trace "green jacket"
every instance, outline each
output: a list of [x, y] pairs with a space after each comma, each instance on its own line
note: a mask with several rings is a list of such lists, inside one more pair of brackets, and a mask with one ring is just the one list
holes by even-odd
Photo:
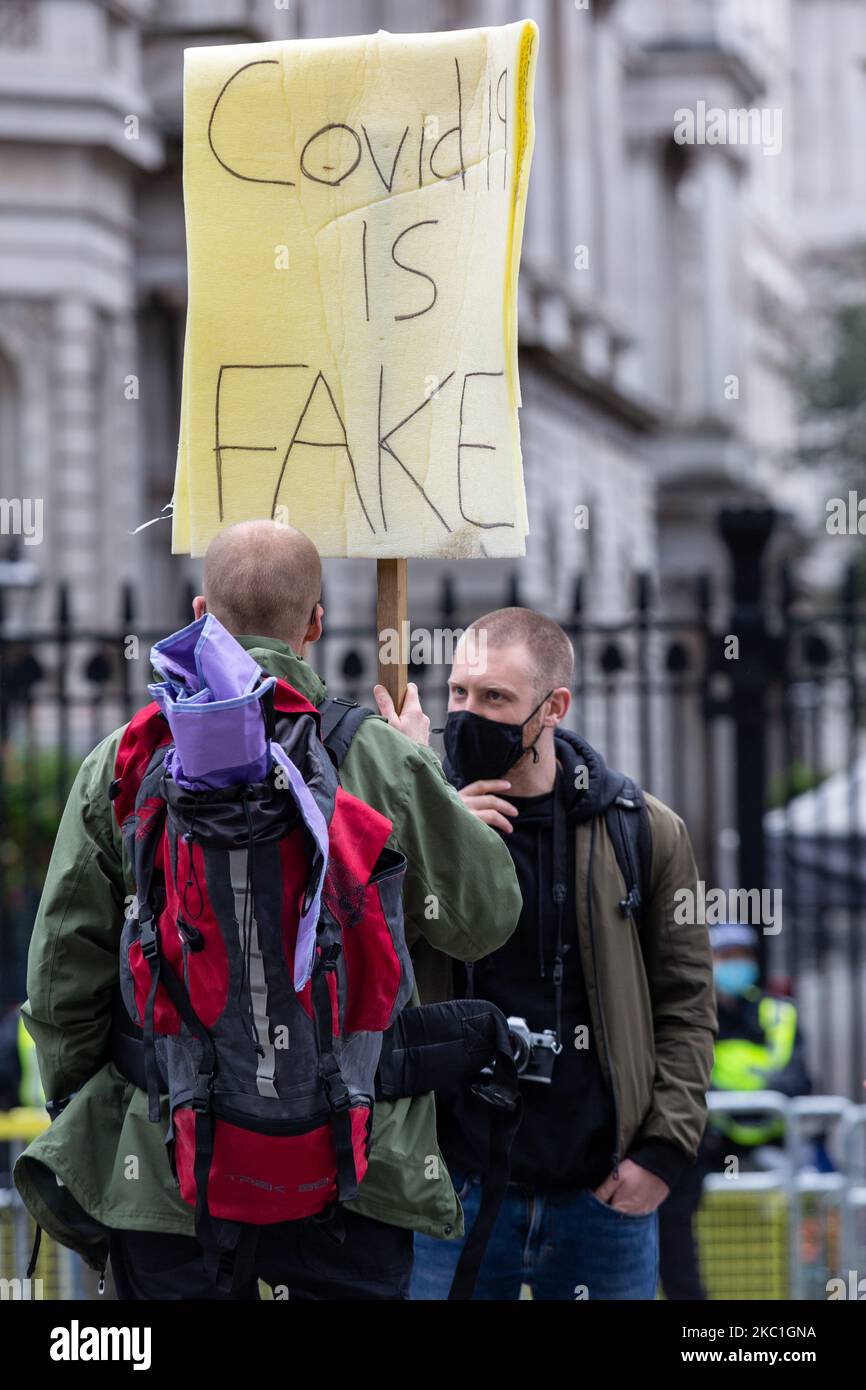
[[[91, 1266], [103, 1268], [107, 1251], [106, 1227], [193, 1235], [193, 1211], [180, 1199], [165, 1151], [166, 1101], [161, 1125], [148, 1122], [146, 1094], [125, 1080], [109, 1060], [110, 999], [118, 977], [118, 957], [125, 899], [136, 891], [107, 793], [122, 730], [116, 730], [85, 759], [70, 794], [56, 840], [30, 946], [24, 1020], [35, 1042], [44, 1091], [53, 1100], [75, 1095], [54, 1123], [20, 1157], [15, 1168], [15, 1185], [32, 1215], [54, 1239], [79, 1251]], [[366, 719], [353, 741], [340, 773], [344, 787], [393, 821], [391, 843], [407, 857], [404, 903], [407, 942], [464, 960], [475, 960], [497, 948], [513, 933], [522, 903], [512, 862], [501, 837], [465, 809], [432, 750], [417, 746], [378, 717]], [[463, 1214], [436, 1141], [435, 1096], [431, 1095], [376, 1104], [369, 1166], [353, 1210], [391, 1224], [446, 1238], [463, 1235]], [[309, 666], [280, 641], [250, 636], [239, 639], [258, 663], [318, 705], [326, 698], [326, 687]]]
[[[679, 922], [677, 891], [696, 892], [697, 870], [688, 832], [682, 819], [655, 797], [645, 794], [652, 848], [640, 935], [618, 906], [627, 892], [604, 814], [597, 812], [575, 825], [575, 873], [576, 933], [581, 967], [586, 985], [592, 1038], [605, 1080], [615, 1100], [616, 1124], [611, 1160], [631, 1157], [672, 1185], [681, 1169], [694, 1160], [707, 1119], [706, 1093], [710, 1083], [717, 1023], [711, 950], [706, 926]], [[425, 1002], [452, 996], [451, 961], [437, 952], [426, 952], [416, 963], [416, 981]], [[589, 750], [601, 781], [603, 761], [595, 750]], [[566, 733], [565, 740], [585, 744]]]
[[[709, 934], [705, 925], [680, 925], [675, 894], [685, 888], [696, 893], [697, 871], [689, 834], [682, 819], [657, 798], [645, 793], [652, 843], [648, 899], [640, 937], [617, 907], [626, 890], [604, 818], [596, 818], [593, 845], [592, 822], [577, 826], [576, 893], [579, 906], [591, 898], [593, 931], [587, 929], [587, 912], [578, 911], [578, 940], [587, 987], [591, 1021], [604, 1072], [618, 1100], [617, 1154], [634, 1156], [656, 1142], [670, 1146], [689, 1162], [694, 1161], [706, 1123], [708, 1090], [718, 1027]], [[658, 1170], [649, 1160], [644, 1166]]]

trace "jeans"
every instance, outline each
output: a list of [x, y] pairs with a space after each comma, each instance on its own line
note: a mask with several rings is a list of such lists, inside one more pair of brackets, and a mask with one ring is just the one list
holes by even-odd
[[298, 1300], [407, 1300], [412, 1252], [411, 1232], [346, 1210], [344, 1214], [346, 1237], [338, 1247], [315, 1222], [301, 1221], [261, 1227], [253, 1280], [230, 1294], [218, 1292], [205, 1271], [201, 1246], [195, 1238], [180, 1235], [111, 1230], [110, 1257], [118, 1298], [122, 1301], [200, 1301], [207, 1300], [258, 1301], [258, 1278], [273, 1287], [276, 1298]]
[[[588, 1190], [543, 1193], [517, 1184], [510, 1184], [485, 1253], [475, 1291], [476, 1300], [518, 1300], [522, 1283], [529, 1284], [535, 1300], [652, 1300], [655, 1296], [658, 1272], [658, 1221], [656, 1212], [641, 1216], [621, 1214], [599, 1200]], [[415, 1234], [415, 1260], [409, 1295], [416, 1300], [446, 1299], [464, 1241], [447, 1241]], [[451, 1172], [464, 1212], [467, 1232], [471, 1227], [480, 1206], [481, 1188], [478, 1179]]]

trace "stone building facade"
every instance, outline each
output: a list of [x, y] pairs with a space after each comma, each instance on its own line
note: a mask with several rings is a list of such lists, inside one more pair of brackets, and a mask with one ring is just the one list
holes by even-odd
[[[542, 32], [536, 93], [537, 135], [521, 274], [522, 426], [531, 532], [520, 578], [522, 599], [557, 616], [567, 616], [579, 577], [586, 610], [602, 621], [630, 611], [635, 574], [648, 570], [671, 606], [698, 572], [725, 569], [713, 521], [720, 504], [768, 500], [792, 512], [781, 544], [801, 546], [811, 505], [792, 480], [798, 409], [790, 371], [809, 319], [807, 262], [866, 233], [859, 137], [865, 115], [866, 12], [853, 0], [330, 0], [3, 0], [0, 10], [0, 497], [43, 498], [44, 541], [38, 546], [0, 535], [7, 614], [15, 621], [50, 619], [54, 581], [69, 579], [77, 618], [115, 620], [118, 581], [137, 584], [142, 622], [175, 621], [181, 587], [197, 578], [198, 564], [170, 557], [167, 521], [130, 535], [168, 503], [173, 482], [185, 303], [185, 258], [181, 181], [183, 48], [194, 45], [355, 32], [463, 27], [534, 16]], [[330, 562], [326, 593], [342, 627], [371, 621], [373, 562]], [[749, 142], [676, 139], [682, 111], [696, 113], [705, 110], [769, 112], [765, 140], [756, 125]], [[513, 567], [503, 561], [450, 565], [466, 614], [498, 604]], [[446, 566], [426, 561], [412, 566], [413, 617], [432, 614]], [[575, 528], [575, 506], [590, 507], [589, 530]], [[779, 149], [770, 149], [774, 111], [782, 113]]]

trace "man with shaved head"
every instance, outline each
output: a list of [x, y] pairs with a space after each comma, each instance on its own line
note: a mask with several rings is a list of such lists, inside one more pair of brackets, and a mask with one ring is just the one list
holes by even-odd
[[[147, 1096], [121, 1074], [111, 1031], [124, 903], [136, 888], [108, 798], [122, 729], [109, 736], [85, 759], [71, 792], [55, 845], [32, 938], [24, 1018], [35, 1041], [42, 1079], [55, 1123], [21, 1156], [15, 1179], [30, 1212], [54, 1238], [78, 1251], [95, 1268], [104, 1269], [109, 1248], [115, 1284], [124, 1299], [258, 1298], [256, 1282], [230, 1295], [219, 1294], [206, 1274], [191, 1208], [181, 1199], [171, 1171], [160, 1126], [147, 1123]], [[360, 724], [340, 768], [344, 788], [391, 820], [390, 844], [408, 860], [403, 892], [406, 939], [414, 953], [469, 961], [488, 954], [511, 935], [521, 910], [514, 867], [497, 834], [464, 805], [426, 744], [429, 725], [411, 686], [399, 721], [370, 716]], [[448, 1239], [463, 1234], [463, 1214], [436, 1139], [435, 1100], [429, 1094], [376, 1104], [368, 1168], [356, 1200], [346, 1205], [346, 1239], [339, 1247], [312, 1221], [263, 1228], [257, 1267], [261, 1277], [293, 1299], [407, 1298], [414, 1231]], [[204, 561], [203, 591], [192, 603], [196, 620], [209, 610], [265, 670], [288, 683], [318, 707], [326, 698], [325, 686], [305, 658], [322, 631], [321, 562], [313, 543], [299, 531], [268, 520], [229, 526], [213, 539]]]
[[261, 633], [279, 639], [300, 652], [315, 616], [321, 593], [322, 572], [319, 554], [311, 540], [300, 530], [271, 521], [260, 520], [237, 523], [224, 529], [210, 542], [204, 562], [203, 598], [195, 600], [194, 609], [198, 618], [206, 607], [234, 634]]
[[[678, 922], [676, 890], [695, 890], [697, 872], [686, 827], [670, 809], [606, 765], [601, 753], [562, 725], [570, 707], [574, 660], [570, 640], [556, 621], [516, 606], [478, 618], [460, 640], [451, 670], [445, 735], [446, 769], [470, 813], [502, 836], [515, 864], [524, 903], [517, 929], [503, 946], [472, 966], [454, 966], [456, 993], [489, 999], [510, 1018], [522, 1067], [523, 1120], [512, 1147], [510, 1186], [487, 1248], [474, 1296], [481, 1299], [516, 1300], [525, 1282], [538, 1300], [653, 1299], [658, 1269], [657, 1209], [682, 1171], [694, 1160], [703, 1129], [716, 1023], [707, 928]], [[472, 1141], [471, 1113], [460, 1099], [440, 1108], [440, 1135], [470, 1224], [479, 1209], [478, 1150]], [[445, 1298], [461, 1247], [418, 1235], [412, 1296]]]

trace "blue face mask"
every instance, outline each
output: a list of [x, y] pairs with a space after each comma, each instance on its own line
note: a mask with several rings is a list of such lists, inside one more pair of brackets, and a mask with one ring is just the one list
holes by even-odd
[[714, 967], [714, 972], [716, 987], [719, 992], [731, 996], [741, 996], [758, 981], [759, 969], [757, 962], [742, 957], [718, 962]]

